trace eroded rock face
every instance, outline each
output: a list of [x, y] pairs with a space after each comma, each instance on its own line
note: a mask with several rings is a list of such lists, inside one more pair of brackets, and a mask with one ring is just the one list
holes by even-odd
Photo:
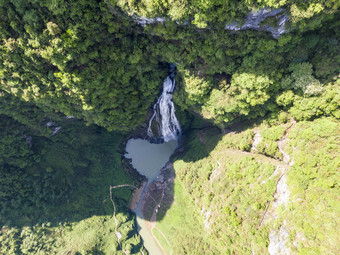
[[[289, 155], [285, 152], [284, 147], [285, 144], [288, 140], [287, 133], [290, 128], [296, 124], [294, 119], [291, 126], [286, 129], [285, 133], [282, 137], [277, 143], [279, 149], [283, 156], [284, 165], [278, 166], [275, 172], [277, 172], [281, 174], [276, 186], [276, 190], [272, 207], [273, 212], [276, 215], [278, 207], [283, 205], [286, 209], [290, 199], [290, 191], [287, 182], [287, 173], [289, 170], [289, 166], [293, 165], [294, 162]], [[286, 220], [284, 220], [279, 230], [272, 230], [269, 235], [269, 242], [268, 251], [270, 255], [285, 255], [291, 254], [290, 248], [288, 247], [289, 241], [289, 226], [287, 226]]]
[[165, 18], [158, 17], [154, 18], [141, 17], [141, 16], [134, 15], [134, 16], [136, 23], [137, 23], [144, 27], [149, 24], [159, 23], [163, 23], [165, 20]]
[[[268, 247], [268, 251], [270, 255], [282, 255], [291, 254], [289, 247], [286, 246], [289, 242], [289, 232], [286, 226], [286, 222], [284, 219], [283, 223], [278, 231], [272, 230], [269, 235], [269, 240], [270, 242]], [[280, 179], [277, 184], [277, 190], [275, 196], [274, 195], [273, 209], [276, 213], [278, 206], [282, 205], [286, 208], [290, 198], [290, 192], [288, 188], [287, 182], [287, 177], [285, 172]], [[281, 170], [285, 171], [284, 169]]]
[[[289, 20], [289, 16], [282, 14], [283, 10], [282, 8], [271, 10], [268, 8], [264, 8], [259, 10], [251, 12], [247, 17], [245, 22], [241, 27], [236, 21], [226, 25], [226, 30], [238, 31], [242, 30], [253, 29], [259, 31], [266, 31], [272, 33], [272, 36], [277, 39], [283, 34], [287, 32], [286, 25], [287, 21]], [[274, 27], [267, 25], [261, 25], [260, 23], [264, 21], [270, 17], [275, 17], [277, 20], [276, 26]]]
[[201, 216], [203, 217], [205, 230], [207, 231], [210, 230], [211, 220], [210, 221], [211, 214], [211, 212], [212, 214], [211, 209], [206, 210], [204, 206], [201, 211]]
[[255, 133], [253, 143], [251, 149], [251, 150], [258, 151], [257, 147], [261, 142], [262, 141], [262, 137], [259, 131], [255, 131]]
[[55, 126], [58, 125], [54, 122], [50, 120], [51, 121], [49, 121], [44, 125], [47, 127], [51, 129], [53, 129], [51, 136], [53, 136], [58, 133], [61, 129], [61, 126]]
[[283, 204], [285, 207], [286, 208], [290, 198], [290, 192], [288, 188], [287, 181], [287, 176], [285, 173], [277, 184], [277, 191], [274, 197], [278, 206]]
[[141, 199], [143, 199], [141, 208], [143, 215], [145, 219], [150, 219], [155, 209], [157, 214], [159, 212], [163, 215], [170, 207], [174, 200], [173, 193], [173, 186], [174, 182], [175, 174], [173, 167], [173, 163], [169, 162], [161, 169], [159, 176], [158, 174], [157, 178], [148, 186], [145, 196]]
[[[245, 24], [241, 25], [235, 21], [225, 25], [227, 26], [224, 29], [232, 31], [239, 31], [243, 30], [252, 29], [259, 31], [263, 31], [270, 32], [275, 39], [279, 38], [283, 34], [287, 32], [286, 24], [289, 20], [289, 16], [283, 13], [285, 9], [281, 8], [276, 9], [262, 8], [263, 9], [253, 11], [246, 17]], [[134, 21], [144, 27], [150, 24], [161, 23], [165, 23], [165, 17], [147, 18], [134, 15]], [[271, 26], [265, 24], [261, 25], [261, 22], [265, 21], [266, 19], [272, 17], [276, 17], [276, 26]], [[181, 24], [176, 21], [177, 24], [185, 26], [189, 24], [188, 20]]]

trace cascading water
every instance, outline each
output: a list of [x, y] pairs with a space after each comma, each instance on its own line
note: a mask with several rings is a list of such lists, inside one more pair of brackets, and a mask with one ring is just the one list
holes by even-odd
[[177, 140], [178, 136], [181, 134], [181, 130], [179, 122], [176, 117], [174, 104], [172, 101], [172, 93], [175, 87], [174, 73], [175, 66], [170, 64], [170, 70], [171, 74], [164, 80], [163, 87], [163, 91], [157, 102], [153, 108], [154, 112], [149, 122], [149, 126], [147, 132], [148, 136], [153, 137], [154, 135], [152, 129], [152, 124], [155, 119], [157, 121], [160, 134], [165, 143], [171, 140]]
[[[163, 198], [159, 201], [157, 206], [153, 208], [151, 205], [146, 205], [146, 201], [151, 198], [153, 201], [157, 201], [149, 193], [149, 185], [160, 177], [160, 171], [168, 161], [178, 146], [178, 138], [181, 133], [180, 124], [176, 117], [174, 104], [172, 101], [172, 96], [175, 86], [174, 73], [175, 69], [175, 65], [171, 63], [169, 74], [164, 81], [163, 86], [163, 91], [153, 108], [154, 112], [149, 122], [149, 126], [147, 132], [148, 136], [154, 139], [131, 139], [127, 142], [125, 158], [131, 159], [131, 164], [138, 172], [146, 177], [147, 181], [142, 192], [139, 196], [139, 201], [137, 207], [134, 211], [137, 216], [138, 231], [142, 238], [144, 247], [148, 250], [149, 254], [156, 255], [163, 255], [164, 251], [158, 240], [153, 234], [149, 226], [150, 217], [145, 218], [145, 211], [153, 210], [153, 217], [157, 218], [157, 212]], [[155, 126], [156, 122], [158, 129], [157, 134], [154, 135], [152, 128], [153, 127], [156, 133]], [[161, 139], [164, 143], [159, 143]]]

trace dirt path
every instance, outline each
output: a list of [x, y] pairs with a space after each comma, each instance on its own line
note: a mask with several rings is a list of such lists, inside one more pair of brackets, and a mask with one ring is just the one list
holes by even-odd
[[[273, 195], [273, 202], [269, 201], [269, 203], [259, 225], [259, 228], [264, 220], [265, 222], [267, 217], [276, 217], [277, 213], [277, 208], [283, 204], [286, 209], [290, 199], [290, 192], [287, 183], [287, 173], [289, 169], [294, 163], [284, 149], [285, 144], [288, 140], [288, 136], [291, 129], [295, 126], [296, 122], [293, 118], [292, 123], [285, 130], [281, 138], [277, 143], [279, 150], [283, 156], [282, 164], [277, 168], [278, 172], [281, 174], [276, 183], [276, 189]], [[280, 253], [281, 254], [292, 254], [288, 244], [289, 242], [289, 229], [285, 220], [284, 219], [278, 231], [272, 230], [269, 234], [269, 241], [268, 252], [272, 255]], [[267, 216], [267, 212], [270, 216]]]
[[153, 238], [157, 243], [160, 248], [162, 253], [165, 255], [167, 255], [167, 253], [163, 246], [161, 244], [157, 237], [154, 235], [153, 230], [154, 229], [156, 229], [163, 237], [166, 241], [168, 245], [171, 249], [170, 255], [172, 255], [172, 247], [169, 241], [166, 237], [164, 233], [156, 226], [158, 209], [160, 208], [164, 196], [165, 186], [163, 189], [161, 198], [159, 202], [157, 203], [155, 199], [151, 196], [149, 194], [149, 196], [156, 204], [154, 208], [153, 213], [148, 223], [146, 223], [146, 225]]
[[[115, 223], [115, 234], [117, 238], [118, 242], [118, 243], [120, 247], [124, 253], [124, 254], [128, 255], [129, 253], [123, 249], [121, 245], [120, 240], [122, 236], [122, 234], [117, 230], [118, 226], [118, 223], [116, 217], [116, 208], [115, 204], [113, 200], [112, 190], [118, 188], [127, 187], [131, 187], [138, 190], [139, 189], [135, 186], [127, 184], [121, 184], [123, 185], [110, 186], [110, 199], [114, 208], [113, 215]], [[144, 254], [143, 251], [140, 253]]]
[[279, 150], [283, 156], [283, 160], [287, 165], [291, 165], [295, 162], [292, 162], [289, 155], [285, 152], [283, 148], [287, 139], [287, 135], [288, 135], [291, 128], [295, 126], [296, 122], [293, 118], [291, 125], [285, 130], [283, 135], [277, 143]]
[[[284, 149], [284, 145], [287, 141], [287, 137], [291, 128], [295, 126], [296, 122], [293, 118], [291, 124], [285, 130], [281, 138], [277, 142], [278, 148], [282, 155], [283, 155], [283, 159], [279, 165], [278, 164], [276, 169], [272, 176], [279, 174], [281, 174], [276, 183], [276, 187], [275, 191], [273, 195], [274, 200], [268, 202], [267, 206], [259, 224], [257, 228], [261, 227], [262, 223], [266, 221], [267, 213], [275, 211], [279, 204], [285, 203], [285, 206], [288, 201], [289, 197], [289, 193], [288, 188], [286, 182], [286, 175], [289, 168], [294, 162], [292, 162], [290, 156], [286, 153]], [[272, 208], [269, 210], [270, 206]]]
[[[166, 237], [164, 233], [156, 226], [156, 223], [155, 225], [151, 230], [153, 236], [157, 242], [160, 247], [161, 247], [163, 253], [164, 248], [163, 250], [163, 248], [156, 237], [153, 232], [153, 229], [156, 229], [163, 237], [166, 241], [168, 245], [171, 248], [170, 255], [174, 254], [173, 253], [173, 249], [172, 251], [171, 245], [169, 241]], [[165, 254], [167, 254], [165, 250], [164, 253]]]
[[214, 154], [211, 155], [214, 156], [220, 156], [225, 154], [232, 155], [242, 155], [251, 156], [255, 156], [259, 158], [262, 158], [271, 162], [276, 165], [283, 161], [280, 160], [272, 157], [269, 157], [265, 155], [253, 152], [249, 152], [236, 149], [224, 149], [224, 150]]

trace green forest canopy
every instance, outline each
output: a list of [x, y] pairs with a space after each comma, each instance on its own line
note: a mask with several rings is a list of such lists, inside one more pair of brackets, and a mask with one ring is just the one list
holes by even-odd
[[[1, 59], [0, 72], [1, 90], [25, 101], [32, 103], [46, 112], [61, 112], [104, 127], [110, 130], [129, 131], [142, 122], [149, 106], [155, 99], [167, 69], [166, 63], [173, 62], [177, 64], [180, 83], [175, 98], [178, 105], [185, 109], [196, 111], [222, 125], [244, 117], [251, 118], [282, 110], [290, 111], [296, 119], [307, 119], [317, 115], [330, 115], [336, 108], [338, 65], [338, 30], [339, 22], [336, 1], [296, 1], [263, 1], [259, 4], [247, 1], [114, 1], [110, 2], [84, 1], [1, 1]], [[225, 17], [244, 19], [251, 9], [264, 7], [283, 7], [290, 16], [290, 32], [276, 40], [267, 33], [250, 30], [234, 33], [224, 30]], [[161, 15], [167, 17], [165, 23], [150, 24], [144, 28], [133, 21], [133, 16], [126, 15], [125, 10], [129, 13], [154, 16]], [[199, 18], [209, 24], [209, 29], [198, 31], [194, 21], [187, 26], [178, 25], [172, 14], [178, 12], [178, 8], [182, 10], [181, 18], [192, 20], [204, 13], [204, 18]]]
[[[177, 83], [174, 100], [185, 125], [189, 127], [193, 115], [199, 115], [222, 128], [243, 120], [265, 117], [282, 120], [290, 116], [299, 121], [316, 119], [322, 116], [340, 117], [339, 106], [340, 99], [339, 92], [339, 1], [278, 1], [274, 0], [254, 1], [171, 1], [127, 1], [113, 0], [109, 1], [81, 0], [72, 1], [0, 0], [0, 129], [1, 207], [16, 209], [22, 206], [21, 202], [25, 201], [21, 225], [26, 224], [41, 211], [48, 215], [52, 208], [44, 203], [39, 190], [57, 201], [74, 201], [75, 197], [68, 197], [77, 172], [82, 172], [90, 163], [94, 172], [98, 171], [102, 158], [70, 151], [86, 148], [90, 151], [95, 142], [105, 145], [105, 141], [98, 141], [99, 134], [110, 136], [105, 130], [93, 126], [85, 130], [83, 136], [76, 135], [76, 130], [84, 124], [94, 124], [111, 131], [127, 133], [133, 130], [145, 120], [149, 108], [156, 99], [168, 69], [168, 63], [175, 63], [177, 68]], [[241, 24], [250, 12], [264, 7], [271, 8], [282, 8], [289, 19], [286, 33], [276, 40], [270, 33], [251, 30], [234, 32], [225, 30], [225, 24], [235, 21]], [[48, 152], [61, 149], [75, 157], [65, 166], [60, 166], [56, 156]], [[148, 17], [163, 17], [165, 21], [142, 26], [136, 22], [136, 15]], [[20, 212], [11, 215], [11, 211], [1, 210], [1, 222], [11, 225]], [[51, 136], [52, 130], [45, 123], [52, 120], [60, 124], [64, 131], [57, 136]], [[115, 180], [122, 178], [132, 182], [132, 177], [122, 177], [122, 168], [117, 166]], [[276, 146], [262, 149], [269, 155], [276, 156], [277, 150]], [[65, 121], [65, 115], [77, 117], [76, 124]], [[141, 241], [136, 239], [132, 250], [139, 250]], [[33, 212], [28, 204], [39, 206], [39, 211]], [[56, 168], [47, 167], [46, 161], [56, 163]], [[129, 198], [120, 193], [121, 205]], [[273, 17], [270, 21], [275, 26], [278, 18]], [[119, 136], [114, 136], [113, 141], [120, 141]], [[27, 178], [33, 181], [27, 186]], [[86, 204], [85, 198], [79, 208]]]

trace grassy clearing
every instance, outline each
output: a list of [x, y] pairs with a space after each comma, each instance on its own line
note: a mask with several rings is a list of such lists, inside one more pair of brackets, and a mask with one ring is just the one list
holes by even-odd
[[[174, 192], [174, 201], [164, 217], [161, 221], [157, 222], [157, 227], [163, 232], [170, 242], [173, 249], [173, 254], [182, 254], [186, 252], [190, 253], [193, 249], [197, 249], [200, 245], [205, 243], [204, 238], [204, 232], [201, 231], [203, 226], [203, 220], [200, 219], [195, 211], [196, 209], [192, 204], [190, 200], [186, 199], [186, 194], [180, 182], [175, 181]], [[167, 242], [160, 237], [160, 241], [163, 247], [167, 247]], [[194, 240], [197, 242], [192, 242]]]
[[[286, 211], [281, 205], [274, 214], [278, 217], [273, 219], [273, 214], [269, 213], [264, 223], [258, 227], [269, 201], [272, 201], [280, 174], [272, 175], [277, 166], [285, 163], [274, 158], [283, 158], [278, 152], [277, 143], [290, 123], [263, 123], [251, 128], [229, 133], [222, 137], [210, 130], [201, 130], [193, 132], [187, 138], [185, 152], [175, 159], [174, 166], [176, 177], [174, 187], [174, 202], [163, 218], [157, 224], [170, 241], [176, 254], [268, 254], [269, 232], [280, 228], [284, 219], [290, 236], [287, 244], [293, 253], [302, 254], [339, 254], [338, 244], [340, 235], [338, 230], [340, 210], [338, 205], [339, 197], [339, 171], [340, 166], [339, 149], [340, 133], [339, 122], [333, 118], [323, 118], [312, 121], [299, 122], [289, 132], [283, 149], [289, 155], [294, 163], [288, 170], [287, 180], [290, 197]], [[263, 149], [256, 153], [246, 152], [252, 142], [252, 132], [256, 129], [262, 136]], [[271, 142], [274, 146], [270, 147]]]
[[254, 252], [258, 254], [266, 253], [268, 242], [267, 237], [270, 223], [258, 228], [260, 222], [268, 202], [272, 200], [278, 176], [269, 179], [276, 167], [277, 161], [258, 154], [253, 154], [239, 149], [249, 150], [252, 140], [252, 134], [247, 130], [232, 134], [228, 134], [222, 137], [211, 130], [201, 131], [191, 133], [186, 144], [186, 152], [175, 160], [174, 165], [176, 176], [174, 188], [174, 202], [161, 221], [157, 224], [173, 245], [174, 254], [232, 254], [236, 253], [243, 254]]
[[151, 231], [153, 231], [153, 233], [156, 237], [158, 241], [159, 241], [166, 252], [167, 254], [171, 254], [171, 250], [172, 250], [168, 243], [161, 233], [160, 233], [158, 229], [155, 228]]

